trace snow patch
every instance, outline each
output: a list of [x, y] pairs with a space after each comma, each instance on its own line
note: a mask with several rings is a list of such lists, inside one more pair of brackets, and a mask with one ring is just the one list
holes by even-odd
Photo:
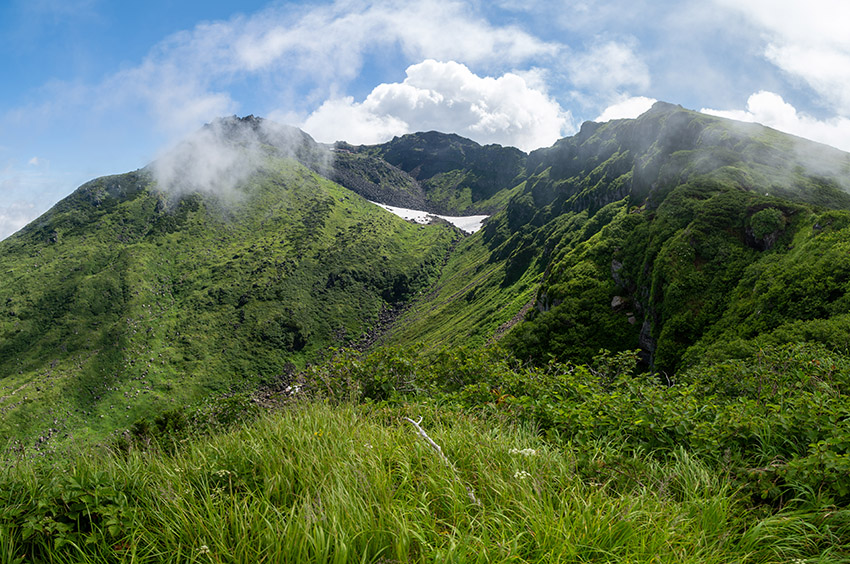
[[483, 222], [490, 215], [454, 216], [447, 216], [434, 214], [424, 211], [392, 206], [375, 202], [370, 202], [406, 220], [425, 225], [431, 223], [437, 218], [447, 221], [467, 233], [473, 233], [481, 229]]

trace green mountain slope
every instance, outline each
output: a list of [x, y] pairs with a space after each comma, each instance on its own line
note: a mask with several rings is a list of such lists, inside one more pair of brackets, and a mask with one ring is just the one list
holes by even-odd
[[[572, 551], [577, 562], [847, 562], [850, 544], [850, 155], [755, 125], [714, 118], [659, 103], [638, 119], [584, 125], [578, 134], [529, 155], [440, 134], [416, 134], [371, 147], [322, 146], [302, 132], [251, 117], [217, 120], [144, 170], [93, 180], [0, 246], [0, 436], [10, 441], [0, 464], [0, 561], [142, 561], [223, 559], [311, 561], [465, 559], [548, 561]], [[410, 225], [361, 198], [494, 212], [481, 231], [468, 237], [447, 225]]]
[[[421, 353], [459, 345], [480, 346], [499, 339], [517, 358], [543, 364], [552, 358], [586, 362], [601, 349], [640, 349], [645, 365], [672, 375], [691, 365], [750, 355], [767, 345], [810, 340], [843, 350], [850, 341], [850, 155], [756, 125], [732, 122], [661, 103], [638, 119], [585, 124], [577, 135], [530, 154], [433, 132], [409, 135], [375, 146], [321, 146], [302, 132], [253, 118], [219, 120], [146, 170], [91, 181], [0, 246], [0, 430], [10, 437], [54, 437], [73, 432], [95, 436], [217, 392], [272, 381], [323, 355], [329, 347], [356, 344], [366, 332], [381, 343], [415, 346]], [[421, 206], [431, 211], [493, 211], [483, 230], [468, 238], [447, 226], [411, 225], [371, 205], [348, 188], [388, 204]], [[385, 335], [373, 330], [389, 309], [404, 311]]]
[[[99, 434], [216, 392], [274, 379], [330, 347], [352, 343], [371, 328], [383, 310], [429, 286], [458, 232], [446, 226], [415, 227], [322, 177], [296, 159], [303, 155], [258, 141], [252, 148], [241, 137], [251, 122], [229, 122], [239, 134], [218, 131], [240, 159], [255, 158], [257, 166], [226, 191], [163, 191], [151, 169], [90, 181], [22, 231], [2, 243], [0, 263], [0, 436], [17, 437]], [[246, 152], [264, 149], [259, 158]]]
[[759, 126], [715, 118], [660, 103], [638, 119], [584, 125], [580, 133], [528, 156], [528, 176], [504, 210], [489, 220], [484, 230], [458, 247], [434, 292], [417, 304], [390, 341], [403, 342], [411, 335], [437, 346], [485, 341], [515, 327], [504, 342], [518, 357], [539, 362], [552, 358], [586, 361], [602, 348], [617, 350], [642, 348], [644, 361], [660, 371], [675, 372], [684, 360], [693, 365], [710, 352], [714, 359], [753, 352], [758, 343], [812, 339], [843, 348], [848, 342], [848, 278], [845, 265], [849, 201], [850, 155]]

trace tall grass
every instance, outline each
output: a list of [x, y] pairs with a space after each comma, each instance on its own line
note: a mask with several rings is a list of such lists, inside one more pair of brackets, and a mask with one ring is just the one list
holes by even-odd
[[[1, 471], [0, 487], [5, 505], [0, 512], [0, 562], [368, 562], [614, 562], [679, 563], [782, 562], [824, 554], [821, 530], [803, 514], [790, 514], [761, 519], [742, 510], [725, 480], [682, 451], [663, 463], [648, 457], [632, 469], [623, 466], [609, 473], [587, 471], [623, 454], [612, 444], [598, 444], [589, 452], [545, 441], [531, 428], [506, 424], [456, 411], [441, 412], [425, 405], [390, 408], [359, 406], [332, 407], [313, 403], [287, 408], [240, 429], [186, 445], [171, 455], [136, 449], [127, 454], [91, 450], [48, 465], [22, 461]], [[402, 417], [423, 415], [423, 427], [454, 464], [448, 467]], [[480, 505], [470, 500], [468, 489], [474, 491]]]

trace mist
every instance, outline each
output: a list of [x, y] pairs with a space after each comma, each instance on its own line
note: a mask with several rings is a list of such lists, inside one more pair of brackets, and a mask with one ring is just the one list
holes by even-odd
[[160, 190], [171, 195], [178, 196], [194, 193], [213, 195], [225, 201], [231, 201], [245, 196], [244, 186], [249, 177], [263, 169], [269, 157], [284, 158], [294, 158], [317, 173], [325, 175], [332, 167], [332, 154], [327, 148], [316, 143], [310, 136], [298, 129], [274, 123], [252, 115], [242, 118], [234, 116], [217, 119], [185, 138], [175, 146], [163, 152], [149, 167]]
[[776, 143], [776, 149], [766, 149], [762, 155], [751, 155], [755, 163], [767, 167], [773, 177], [781, 180], [789, 189], [793, 189], [799, 182], [801, 177], [818, 178], [834, 185], [845, 192], [850, 193], [850, 154], [835, 147], [778, 130], [761, 124], [736, 121], [731, 121], [731, 129], [743, 138], [750, 136], [756, 140], [767, 132], [773, 132], [779, 135], [768, 133], [766, 143]]

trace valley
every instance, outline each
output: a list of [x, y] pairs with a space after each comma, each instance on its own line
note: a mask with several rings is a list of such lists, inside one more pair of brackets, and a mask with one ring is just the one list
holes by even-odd
[[[221, 118], [145, 169], [91, 180], [0, 245], [0, 435], [6, 439], [2, 501], [15, 509], [0, 515], [0, 557], [25, 545], [42, 555], [86, 541], [106, 552], [90, 561], [120, 560], [138, 548], [145, 562], [190, 545], [196, 558], [237, 542], [227, 533], [196, 532], [205, 510], [227, 521], [242, 504], [251, 541], [233, 562], [262, 557], [254, 547], [295, 560], [346, 561], [349, 549], [377, 561], [473, 560], [472, 546], [493, 561], [543, 560], [705, 562], [843, 561], [850, 552], [850, 445], [850, 154], [759, 126], [718, 118], [660, 102], [638, 118], [584, 124], [576, 135], [530, 153], [435, 132], [408, 134], [379, 145], [319, 144], [305, 133], [252, 116]], [[143, 487], [126, 492], [148, 455], [160, 490], [179, 488], [187, 522], [172, 514], [158, 537], [155, 495]], [[422, 414], [457, 467], [442, 465], [404, 422]], [[564, 525], [568, 518], [591, 520], [590, 509], [569, 506], [585, 495], [609, 512], [583, 533]], [[74, 486], [101, 501], [86, 519], [71, 509]], [[416, 534], [365, 542], [356, 531], [400, 528]], [[476, 226], [418, 222], [423, 216], [476, 217]], [[276, 541], [260, 533], [265, 518], [281, 524]], [[383, 490], [334, 477], [366, 474]], [[521, 448], [547, 453], [534, 461], [517, 458]], [[431, 516], [399, 526], [402, 513]], [[362, 509], [386, 502], [390, 514]], [[663, 528], [669, 518], [683, 525], [675, 531]], [[484, 506], [468, 503], [472, 488]], [[570, 558], [558, 549], [575, 541]], [[644, 512], [625, 512], [623, 499]], [[98, 454], [86, 467], [86, 448]], [[345, 504], [358, 508], [347, 522]], [[15, 506], [18, 491], [31, 501]]]

